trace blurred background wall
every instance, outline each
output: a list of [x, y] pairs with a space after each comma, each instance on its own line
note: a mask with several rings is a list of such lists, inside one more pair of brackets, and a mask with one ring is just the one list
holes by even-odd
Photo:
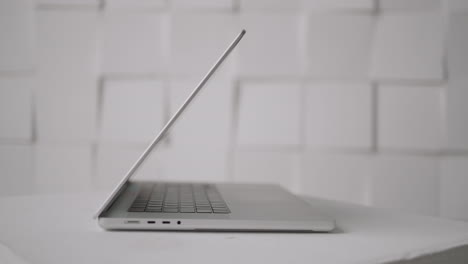
[[248, 32], [238, 48], [193, 104], [164, 142], [136, 177], [174, 180], [206, 180], [248, 182], [276, 182], [297, 193], [367, 205], [468, 220], [468, 21], [468, 2], [463, 0], [208, 0], [35, 0], [0, 0], [0, 195], [77, 192], [108, 189], [113, 187], [241, 28], [246, 28]]

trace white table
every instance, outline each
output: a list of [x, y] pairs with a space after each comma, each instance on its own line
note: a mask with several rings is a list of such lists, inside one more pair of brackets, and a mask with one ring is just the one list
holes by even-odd
[[307, 199], [337, 220], [338, 231], [330, 234], [316, 233], [221, 233], [121, 231], [108, 232], [99, 228], [92, 215], [97, 207], [102, 201], [105, 194], [95, 194], [10, 197], [0, 199], [0, 263], [45, 263], [49, 264], [94, 263], [285, 263], [419, 263], [468, 263], [468, 223], [399, 213], [329, 201], [314, 199]]

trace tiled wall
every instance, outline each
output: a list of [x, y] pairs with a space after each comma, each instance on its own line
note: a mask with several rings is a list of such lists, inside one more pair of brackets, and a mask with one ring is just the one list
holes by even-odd
[[205, 0], [105, 0], [0, 0], [0, 195], [70, 192], [112, 188], [241, 28], [247, 28], [245, 39], [174, 128], [173, 132], [136, 177], [178, 180], [203, 180], [257, 182], [276, 182], [295, 192], [321, 197], [468, 220], [468, 47], [468, 2], [463, 0]]

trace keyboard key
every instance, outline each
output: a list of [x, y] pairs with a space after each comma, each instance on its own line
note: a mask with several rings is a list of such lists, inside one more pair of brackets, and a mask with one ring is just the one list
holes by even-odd
[[145, 212], [162, 212], [162, 208], [146, 208]]
[[196, 208], [205, 209], [211, 209], [211, 206], [202, 206], [196, 205]]
[[163, 212], [176, 213], [178, 212], [178, 208], [165, 208], [167, 207], [163, 208]]
[[225, 206], [214, 206], [211, 208], [216, 209], [227, 209], [227, 207]]
[[214, 208], [213, 211], [215, 213], [221, 213], [226, 214], [231, 212], [227, 209], [218, 209]]
[[139, 208], [145, 208], [146, 206], [146, 204], [134, 204], [130, 207]]
[[195, 212], [195, 208], [191, 207], [193, 208], [188, 208], [189, 207], [185, 208], [180, 208], [180, 212], [183, 213], [193, 213]]
[[149, 206], [145, 208], [149, 209], [151, 209], [164, 208], [162, 206]]
[[145, 208], [136, 208], [132, 207], [127, 211], [132, 212], [144, 212], [145, 210]]
[[197, 207], [197, 213], [210, 213], [213, 211], [210, 209], [198, 209]]

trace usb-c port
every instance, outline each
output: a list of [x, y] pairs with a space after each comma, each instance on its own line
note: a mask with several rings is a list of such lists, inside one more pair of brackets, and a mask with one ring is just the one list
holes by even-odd
[[170, 221], [162, 221], [163, 224], [170, 224]]
[[147, 221], [148, 224], [155, 224], [155, 221]]

